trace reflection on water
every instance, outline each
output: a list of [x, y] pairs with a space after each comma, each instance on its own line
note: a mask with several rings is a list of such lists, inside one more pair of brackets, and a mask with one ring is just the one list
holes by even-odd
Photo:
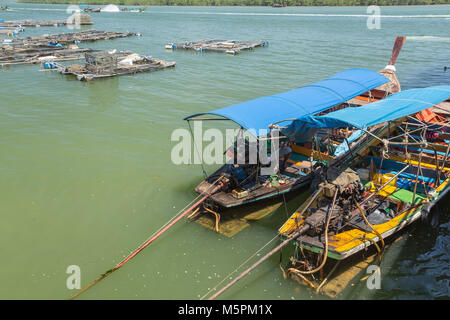
[[434, 210], [439, 210], [441, 223], [438, 230], [431, 230], [424, 226], [417, 226], [414, 231], [409, 234], [409, 248], [404, 249], [411, 254], [402, 257], [402, 260], [394, 264], [392, 270], [383, 282], [383, 290], [388, 291], [391, 298], [402, 299], [434, 298], [439, 299], [450, 297], [450, 223], [448, 217], [448, 207], [450, 200], [447, 196]]

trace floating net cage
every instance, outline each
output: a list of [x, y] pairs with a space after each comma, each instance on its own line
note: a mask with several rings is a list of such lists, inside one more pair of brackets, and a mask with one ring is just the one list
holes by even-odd
[[198, 51], [210, 51], [223, 52], [235, 54], [239, 53], [242, 50], [249, 50], [258, 47], [262, 47], [270, 45], [268, 41], [249, 41], [233, 40], [211, 39], [203, 39], [199, 40], [191, 41], [175, 43], [170, 43], [166, 45], [166, 49], [188, 49]]
[[85, 53], [85, 69], [93, 74], [109, 74], [109, 75], [113, 74], [118, 64], [118, 58], [116, 54], [112, 54], [106, 51], [100, 51], [102, 52], [90, 53]]

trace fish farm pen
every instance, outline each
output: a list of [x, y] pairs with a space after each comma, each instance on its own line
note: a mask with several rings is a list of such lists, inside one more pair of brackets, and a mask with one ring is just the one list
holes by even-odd
[[24, 29], [18, 26], [13, 27], [5, 26], [0, 26], [0, 34], [6, 34], [11, 37], [13, 37], [18, 33], [22, 31], [24, 31]]
[[5, 66], [25, 64], [40, 64], [47, 61], [61, 61], [76, 60], [84, 58], [84, 53], [92, 51], [92, 49], [86, 48], [79, 48], [75, 45], [72, 45], [67, 48], [58, 47], [44, 48], [35, 48], [25, 49], [20, 51], [10, 52], [0, 47], [0, 66]]
[[9, 45], [28, 45], [26, 46], [35, 45], [45, 45], [51, 43], [66, 44], [70, 43], [87, 42], [102, 40], [108, 40], [133, 36], [140, 35], [139, 33], [129, 32], [114, 32], [108, 31], [88, 30], [79, 32], [58, 34], [37, 36], [35, 37], [20, 38], [12, 41]]
[[80, 32], [29, 37], [22, 39], [4, 39], [0, 46], [0, 66], [23, 64], [33, 64], [42, 63], [45, 61], [62, 61], [84, 59], [84, 53], [92, 51], [92, 49], [84, 48], [80, 48], [74, 43], [102, 40], [108, 40], [136, 35], [130, 32], [125, 33], [90, 30]]
[[269, 45], [269, 41], [249, 41], [231, 40], [209, 39], [200, 40], [184, 42], [170, 43], [165, 46], [166, 49], [172, 50], [181, 49], [199, 51], [203, 52], [206, 51], [210, 51], [223, 53], [236, 54], [243, 50], [251, 50], [257, 47], [264, 47]]
[[127, 52], [114, 52], [103, 51], [99, 52], [85, 53], [85, 65], [83, 66], [76, 64], [65, 67], [60, 67], [56, 66], [62, 74], [69, 75], [75, 75], [79, 81], [88, 81], [99, 78], [104, 78], [128, 74], [134, 74], [142, 72], [153, 71], [175, 66], [175, 62], [168, 62], [161, 60], [155, 59], [150, 56], [142, 56], [135, 53]]

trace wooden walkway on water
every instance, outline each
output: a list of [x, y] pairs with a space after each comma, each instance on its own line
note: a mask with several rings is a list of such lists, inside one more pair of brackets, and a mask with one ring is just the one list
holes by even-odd
[[25, 27], [43, 27], [56, 26], [54, 27], [63, 26], [76, 24], [83, 25], [92, 25], [93, 23], [90, 16], [86, 14], [75, 14], [69, 19], [39, 21], [33, 20], [24, 20], [4, 21], [0, 22], [0, 27], [18, 27], [16, 26]]

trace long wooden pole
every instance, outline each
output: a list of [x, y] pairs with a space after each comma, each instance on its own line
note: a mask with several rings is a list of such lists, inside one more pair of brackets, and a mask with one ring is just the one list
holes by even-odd
[[[131, 254], [128, 257], [113, 268], [115, 270], [119, 268], [124, 264], [130, 260], [140, 252], [146, 247], [158, 238], [166, 231], [182, 218], [188, 214], [205, 200], [209, 197], [209, 195], [205, 195], [193, 205], [183, 213], [180, 215], [154, 236]], [[221, 186], [216, 186], [212, 191], [211, 193], [213, 193], [218, 190]]]
[[[440, 183], [440, 177], [441, 173], [444, 169], [450, 152], [450, 144], [448, 144], [446, 152], [443, 163], [442, 162], [442, 166], [439, 170], [438, 168], [438, 179], [436, 185], [437, 187]], [[439, 169], [439, 166], [438, 167]]]
[[106, 277], [121, 267], [127, 262], [137, 255], [140, 252], [158, 238], [178, 221], [189, 213], [207, 199], [210, 195], [218, 190], [223, 186], [217, 185], [210, 193], [205, 195], [185, 211], [172, 221], [166, 226], [156, 234], [143, 244], [133, 251], [130, 255], [115, 266], [100, 276], [95, 280], [79, 291], [68, 299], [72, 300]]
[[291, 241], [295, 239], [305, 232], [309, 229], [309, 225], [305, 225], [303, 228], [288, 239], [284, 240], [283, 242], [273, 249], [263, 257], [235, 278], [229, 283], [209, 298], [207, 299], [209, 300], [213, 300], [216, 298], [249, 273], [258, 266], [269, 258], [278, 251], [285, 246]]

